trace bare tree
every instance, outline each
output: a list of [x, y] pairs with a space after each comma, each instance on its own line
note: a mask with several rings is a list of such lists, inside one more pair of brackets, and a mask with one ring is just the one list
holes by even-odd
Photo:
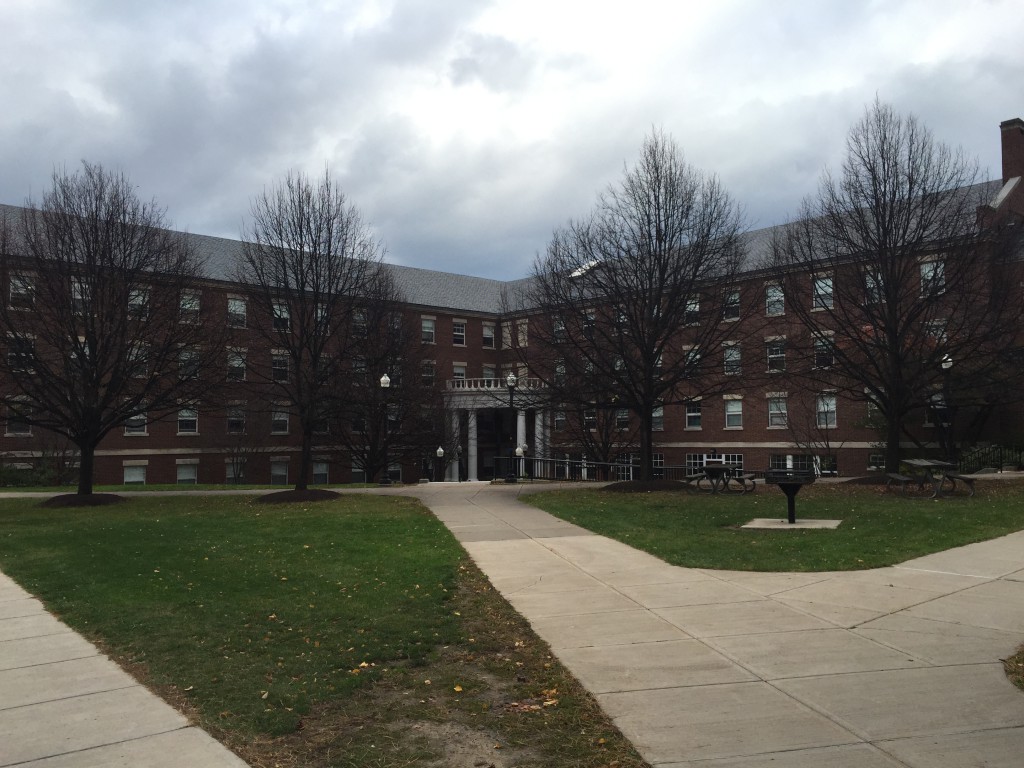
[[721, 385], [720, 360], [726, 341], [734, 340], [744, 324], [720, 321], [741, 319], [738, 278], [742, 263], [739, 209], [715, 177], [705, 176], [687, 164], [674, 140], [656, 131], [643, 143], [638, 164], [625, 170], [622, 180], [602, 194], [590, 216], [555, 233], [544, 255], [538, 257], [521, 305], [531, 312], [529, 355], [531, 374], [544, 379], [553, 402], [588, 408], [613, 396], [618, 408], [630, 410], [639, 425], [640, 470], [642, 479], [652, 478], [653, 439], [652, 422], [656, 409], [685, 402]]
[[268, 399], [287, 402], [297, 418], [301, 435], [300, 465], [295, 488], [300, 491], [307, 487], [312, 465], [314, 435], [326, 415], [331, 399], [347, 385], [347, 358], [356, 341], [353, 320], [381, 273], [382, 246], [374, 240], [360, 216], [327, 172], [316, 182], [300, 172], [291, 172], [280, 183], [257, 196], [251, 204], [251, 222], [243, 236], [243, 246], [234, 274], [253, 310], [246, 321], [271, 351], [266, 360], [252, 362], [250, 369]]
[[[182, 312], [200, 292], [201, 265], [185, 235], [165, 229], [164, 212], [153, 202], [142, 202], [125, 176], [86, 162], [80, 172], [54, 172], [52, 186], [38, 206], [30, 200], [15, 221], [2, 223], [3, 279], [8, 293], [0, 303], [0, 318], [6, 338], [6, 353], [0, 360], [0, 397], [11, 416], [67, 438], [79, 449], [78, 495], [92, 493], [95, 450], [112, 430], [130, 423], [137, 426], [162, 418], [178, 408], [179, 401], [194, 399], [214, 383], [202, 375], [216, 350], [202, 342], [210, 336], [198, 319]], [[181, 375], [182, 349], [189, 353], [189, 375]]]
[[803, 326], [803, 379], [815, 387], [840, 392], [875, 405], [884, 423], [886, 471], [898, 471], [901, 437], [909, 428], [908, 417], [927, 408], [955, 376], [960, 391], [1005, 378], [1014, 325], [1005, 269], [1008, 250], [995, 233], [978, 228], [978, 210], [989, 188], [978, 182], [977, 163], [936, 140], [914, 116], [900, 116], [892, 108], [876, 101], [848, 134], [846, 158], [839, 177], [824, 173], [817, 195], [804, 201], [799, 220], [782, 229], [773, 249], [774, 266], [785, 273], [786, 304]]
[[[378, 276], [355, 311], [351, 345], [347, 360], [349, 385], [342, 396], [334, 399], [331, 411], [335, 422], [334, 439], [349, 451], [356, 466], [364, 470], [367, 478], [386, 477], [391, 463], [423, 459], [443, 440], [443, 425], [439, 416], [443, 408], [441, 395], [434, 384], [432, 371], [425, 369], [425, 356], [417, 317], [403, 311], [404, 299], [386, 268]], [[388, 387], [381, 386], [386, 375]]]

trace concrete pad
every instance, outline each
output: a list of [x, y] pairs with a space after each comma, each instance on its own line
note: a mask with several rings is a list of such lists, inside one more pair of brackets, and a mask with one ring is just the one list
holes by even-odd
[[1024, 728], [987, 730], [944, 736], [936, 736], [880, 742], [878, 746], [913, 768], [977, 768], [981, 766], [988, 768], [1019, 768], [1024, 760]]
[[544, 542], [551, 551], [577, 566], [593, 574], [599, 574], [620, 569], [624, 567], [665, 566], [664, 561], [609, 538], [592, 534], [585, 537], [559, 539], [555, 542]]
[[706, 580], [712, 578], [698, 570], [677, 567], [661, 562], [657, 565], [633, 566], [627, 564], [613, 570], [594, 572], [602, 581], [610, 586], [619, 588], [646, 584], [677, 583]]
[[756, 518], [741, 526], [746, 529], [798, 530], [814, 529], [823, 530], [833, 530], [838, 528], [843, 520], [811, 519], [805, 519], [797, 518], [795, 522], [790, 524], [787, 519], [769, 518]]
[[1014, 573], [1024, 568], [1024, 532], [1017, 532], [997, 539], [968, 545], [914, 559], [901, 564], [904, 567], [941, 572], [997, 578]]
[[492, 585], [507, 599], [516, 594], [553, 592], [562, 593], [601, 589], [601, 582], [587, 575], [573, 570], [563, 569], [530, 575], [508, 576], [501, 578], [490, 578]]
[[98, 655], [97, 648], [76, 633], [67, 632], [60, 634], [3, 641], [0, 645], [0, 670], [34, 666]]
[[727, 606], [707, 605], [657, 609], [655, 613], [695, 637], [717, 637], [765, 632], [767, 630], [778, 632], [832, 628], [831, 624], [773, 601], [763, 599], [758, 601], [734, 603]]
[[978, 586], [990, 580], [986, 577], [969, 576], [936, 572], [910, 568], [901, 565], [892, 567], [850, 572], [844, 574], [844, 578], [852, 582], [871, 583], [946, 594]]
[[785, 595], [785, 599], [790, 602], [819, 603], [891, 613], [933, 599], [943, 593], [939, 591], [927, 591], [872, 583], [868, 581], [858, 581], [854, 579], [831, 579], [825, 581], [788, 591]]
[[1002, 581], [988, 582], [976, 587], [936, 599], [910, 609], [907, 613], [913, 616], [995, 629], [1024, 634], [1024, 582]]
[[88, 694], [127, 688], [139, 685], [136, 681], [105, 656], [95, 655], [86, 658], [0, 671], [0, 691], [4, 691], [0, 699], [0, 710]]
[[510, 594], [507, 599], [518, 612], [529, 619], [548, 617], [631, 610], [635, 610], [640, 607], [632, 600], [607, 587], [596, 589], [583, 590], [572, 592], [535, 592]]
[[706, 761], [660, 764], [657, 768], [906, 768], [905, 764], [897, 762], [872, 745], [863, 744], [768, 753], [736, 758], [715, 759]]
[[486, 541], [504, 541], [518, 539], [529, 539], [528, 535], [509, 526], [499, 525], [464, 526], [454, 526], [449, 529], [458, 541], [463, 542]]
[[1021, 635], [1005, 631], [919, 618], [901, 613], [882, 617], [857, 627], [854, 631], [859, 635], [901, 650], [935, 665], [951, 665], [981, 663], [990, 663], [1011, 655], [1021, 643]]
[[871, 741], [942, 734], [960, 733], [980, 729], [1015, 727], [1024, 726], [1024, 694], [1007, 680], [1001, 663], [849, 674], [839, 678], [833, 675], [776, 681], [777, 687]]
[[754, 681], [754, 676], [706, 645], [696, 640], [679, 640], [621, 646], [562, 649], [558, 652], [559, 658], [591, 693], [602, 693]]
[[587, 530], [571, 524], [561, 524], [563, 525], [523, 526], [522, 530], [531, 537], [538, 539], [565, 537], [575, 537], [587, 534], [594, 535]]
[[17, 618], [46, 612], [41, 602], [33, 598], [25, 598], [11, 600], [0, 602], [0, 619]]
[[874, 642], [843, 629], [818, 630], [742, 635], [714, 638], [713, 645], [729, 657], [766, 680], [832, 674], [911, 668], [925, 666], [924, 662]]
[[687, 635], [678, 628], [646, 611], [640, 610], [564, 617], [544, 617], [529, 621], [536, 632], [555, 650], [596, 646], [607, 646], [687, 639]]
[[821, 603], [806, 602], [795, 600], [787, 600], [785, 595], [775, 597], [778, 602], [810, 615], [817, 617], [835, 626], [846, 628], [854, 627], [866, 622], [888, 614], [888, 611], [857, 608]]
[[133, 739], [179, 729], [187, 725], [185, 718], [141, 686], [131, 688], [76, 697], [0, 711], [0, 742], [3, 746], [3, 765], [9, 765]]
[[1024, 581], [1024, 569], [1021, 570], [1004, 577], [1005, 579], [1015, 581]]
[[721, 604], [763, 600], [763, 598], [755, 593], [727, 582], [708, 578], [700, 580], [677, 583], [667, 583], [619, 587], [621, 591], [647, 608], [665, 608], [694, 605]]
[[707, 575], [741, 586], [763, 596], [770, 596], [784, 593], [790, 590], [824, 581], [830, 578], [830, 574], [814, 573], [767, 573], [720, 571], [706, 570]]
[[39, 613], [26, 616], [4, 619], [0, 620], [0, 641], [44, 636], [63, 633], [71, 631], [68, 627], [49, 614], [45, 613]]
[[93, 748], [22, 764], [21, 768], [141, 768], [179, 768], [183, 766], [193, 766], [205, 768], [247, 768], [247, 764], [199, 728], [189, 727], [151, 736]]
[[850, 744], [859, 741], [851, 733], [764, 683], [729, 684], [605, 694], [597, 696], [601, 705], [649, 763], [655, 764], [743, 756], [768, 752]]

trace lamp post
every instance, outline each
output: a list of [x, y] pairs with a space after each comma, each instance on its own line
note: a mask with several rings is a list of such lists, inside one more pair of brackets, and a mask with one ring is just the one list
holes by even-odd
[[[509, 394], [509, 407], [512, 413], [512, 429], [515, 430], [515, 423], [516, 415], [514, 403], [514, 393], [517, 383], [517, 378], [514, 373], [509, 373], [506, 379], [506, 384]], [[515, 438], [510, 438], [509, 459], [509, 466], [506, 478], [506, 483], [516, 483], [517, 481], [515, 472], [513, 447]]]
[[943, 378], [942, 385], [943, 409], [941, 425], [946, 437], [946, 445], [947, 461], [956, 462], [953, 427], [953, 409], [950, 401], [949, 382], [950, 372], [954, 363], [953, 358], [946, 353], [940, 362]]
[[457, 478], [458, 482], [462, 482], [461, 472], [462, 452], [463, 452], [461, 444], [456, 446], [456, 458]]
[[387, 430], [388, 432], [387, 393], [392, 381], [386, 373], [381, 376], [379, 381], [382, 392], [382, 428], [381, 435], [383, 450], [383, 473], [379, 484], [383, 486], [391, 485], [391, 481], [389, 473], [388, 448], [388, 443]]
[[439, 481], [443, 480], [443, 475], [444, 463], [443, 465], [444, 452], [443, 448], [439, 446], [436, 451], [437, 461], [437, 466], [436, 475]]

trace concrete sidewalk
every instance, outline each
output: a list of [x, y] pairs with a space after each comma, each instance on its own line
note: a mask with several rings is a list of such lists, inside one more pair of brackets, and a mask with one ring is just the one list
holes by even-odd
[[185, 717], [147, 690], [92, 645], [44, 610], [41, 603], [4, 575], [0, 573], [0, 766], [31, 768], [155, 768], [245, 768], [245, 763], [199, 728], [190, 727]]
[[435, 484], [400, 491], [420, 497], [451, 529], [492, 582], [591, 692], [651, 764], [668, 768], [1020, 768], [1024, 763], [1024, 693], [1007, 681], [1000, 662], [1024, 641], [1024, 532], [870, 571], [836, 573], [750, 573], [678, 568], [612, 540], [589, 533], [518, 501], [526, 486]]

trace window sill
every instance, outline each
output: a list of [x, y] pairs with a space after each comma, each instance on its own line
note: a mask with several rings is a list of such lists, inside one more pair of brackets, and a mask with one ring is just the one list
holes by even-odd
[[197, 431], [180, 431], [176, 433], [176, 436], [182, 437], [189, 436], [198, 436], [201, 434]]
[[696, 432], [697, 431], [702, 431], [702, 427], [698, 427], [689, 426], [685, 427], [684, 426], [684, 431]]
[[4, 435], [5, 438], [28, 438], [32, 437], [32, 433], [13, 433], [5, 432]]
[[767, 428], [769, 430], [783, 430], [788, 429], [788, 425], [768, 425]]
[[733, 431], [740, 431], [744, 428], [741, 426], [727, 426], [723, 428], [724, 430]]

